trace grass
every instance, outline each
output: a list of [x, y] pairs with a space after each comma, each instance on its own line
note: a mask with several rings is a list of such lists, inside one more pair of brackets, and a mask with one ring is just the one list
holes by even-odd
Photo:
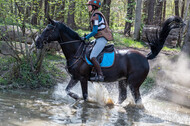
[[164, 46], [162, 50], [167, 51], [180, 51], [182, 49], [178, 48], [170, 48], [166, 46]]
[[146, 90], [150, 90], [154, 88], [152, 87], [154, 87], [156, 83], [154, 77], [147, 76], [147, 77], [143, 83], [141, 87], [142, 88]]

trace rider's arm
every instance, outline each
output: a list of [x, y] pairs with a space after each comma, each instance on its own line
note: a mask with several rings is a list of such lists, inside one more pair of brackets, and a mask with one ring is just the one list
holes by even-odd
[[98, 31], [98, 25], [94, 25], [93, 28], [92, 32], [85, 37], [87, 39], [91, 38], [91, 37], [96, 35]]
[[91, 37], [96, 35], [98, 32], [98, 25], [99, 21], [103, 20], [102, 19], [100, 15], [96, 15], [94, 16], [95, 18], [93, 22], [94, 23], [92, 32], [85, 37], [87, 39], [91, 38]]

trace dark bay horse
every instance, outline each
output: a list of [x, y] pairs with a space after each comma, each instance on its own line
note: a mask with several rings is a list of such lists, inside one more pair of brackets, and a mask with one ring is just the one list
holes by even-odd
[[[183, 26], [183, 22], [180, 17], [171, 17], [165, 21], [161, 30], [154, 38], [148, 39], [151, 50], [147, 57], [143, 55], [139, 52], [134, 50], [117, 50], [115, 56], [115, 62], [112, 67], [106, 68], [102, 68], [103, 73], [105, 77], [105, 82], [109, 82], [118, 81], [119, 83], [119, 97], [118, 102], [121, 104], [127, 97], [127, 86], [129, 86], [131, 90], [132, 95], [134, 99], [135, 103], [141, 103], [141, 98], [139, 88], [143, 82], [146, 78], [149, 72], [149, 66], [148, 59], [152, 59], [156, 57], [162, 48], [167, 37], [171, 29], [175, 28], [179, 28]], [[77, 83], [79, 80], [82, 88], [83, 99], [86, 100], [88, 96], [88, 81], [90, 81], [90, 76], [92, 67], [87, 64], [84, 60], [84, 55], [85, 49], [87, 44], [81, 40], [80, 36], [70, 28], [65, 25], [65, 24], [49, 19], [50, 24], [46, 27], [42, 33], [38, 38], [36, 42], [36, 46], [39, 50], [43, 48], [44, 44], [49, 43], [52, 41], [58, 41], [66, 58], [67, 62], [67, 68], [69, 72], [72, 76], [70, 81], [66, 89], [67, 94], [73, 98], [78, 99], [78, 95], [70, 91]]]

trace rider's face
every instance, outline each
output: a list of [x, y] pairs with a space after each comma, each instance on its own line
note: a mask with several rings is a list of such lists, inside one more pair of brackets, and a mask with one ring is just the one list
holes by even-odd
[[88, 11], [91, 12], [92, 10], [92, 5], [88, 5]]

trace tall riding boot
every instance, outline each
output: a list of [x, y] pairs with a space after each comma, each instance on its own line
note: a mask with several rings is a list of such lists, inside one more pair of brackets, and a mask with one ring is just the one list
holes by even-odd
[[102, 71], [99, 63], [95, 57], [94, 56], [91, 60], [91, 61], [93, 64], [98, 74], [98, 76], [92, 77], [89, 79], [92, 81], [98, 81], [103, 82], [104, 80], [103, 72]]

